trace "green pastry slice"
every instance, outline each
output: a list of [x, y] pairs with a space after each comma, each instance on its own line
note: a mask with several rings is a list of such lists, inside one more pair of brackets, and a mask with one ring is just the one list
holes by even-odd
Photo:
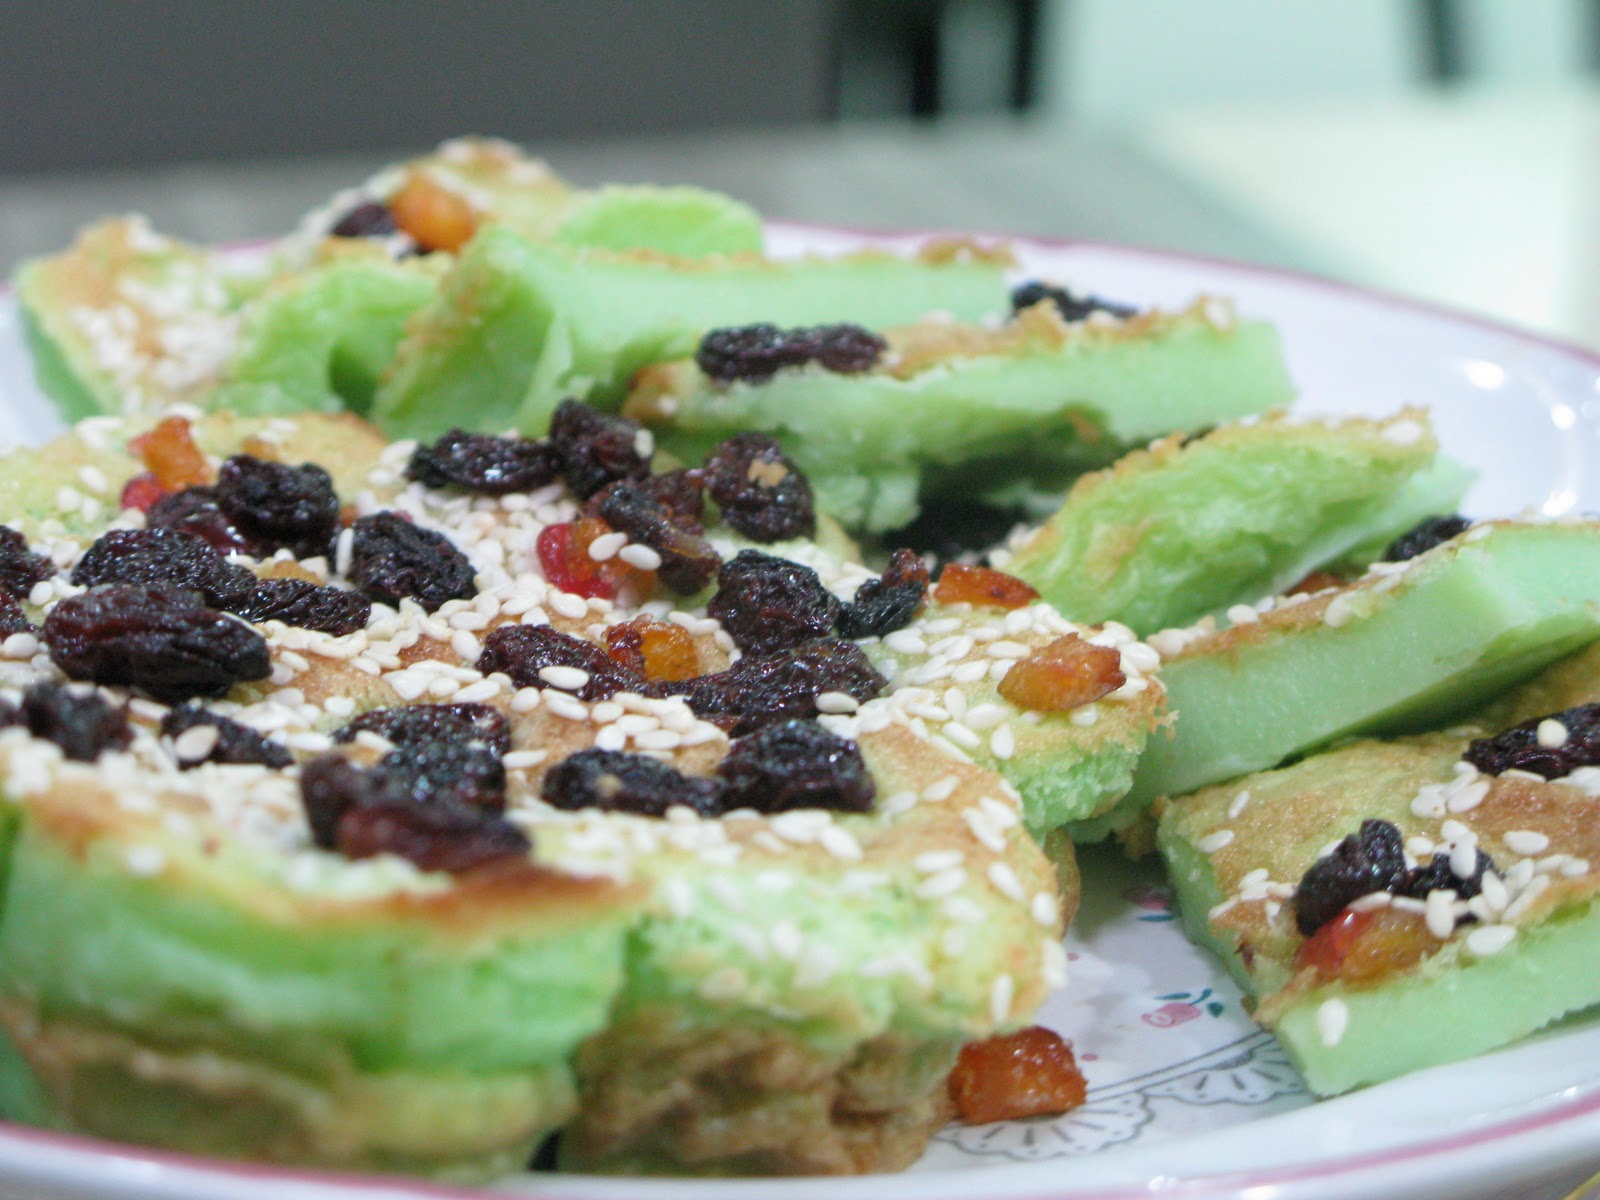
[[761, 322], [792, 326], [842, 321], [880, 327], [943, 309], [969, 320], [1004, 309], [1003, 264], [976, 254], [902, 259], [878, 253], [780, 262], [742, 255], [691, 260], [646, 253], [567, 248], [531, 240], [506, 227], [488, 228], [471, 243], [446, 278], [439, 297], [412, 323], [374, 403], [374, 418], [394, 436], [434, 437], [455, 425], [543, 433], [554, 405], [570, 394], [615, 407], [638, 368], [690, 354], [708, 329]]
[[[1520, 771], [1484, 775], [1462, 758], [1474, 729], [1384, 741], [1360, 741], [1278, 770], [1254, 774], [1166, 803], [1158, 835], [1188, 932], [1216, 952], [1254, 1000], [1256, 1018], [1279, 1037], [1315, 1093], [1328, 1095], [1494, 1049], [1600, 999], [1600, 910], [1592, 864], [1600, 861], [1600, 797], [1580, 772], [1551, 781]], [[1391, 826], [1390, 847], [1405, 854], [1386, 884], [1339, 874], [1337, 842], [1374, 844], [1378, 821]]]
[[811, 366], [783, 369], [760, 381], [711, 380], [688, 359], [640, 372], [628, 399], [627, 412], [653, 425], [665, 448], [693, 461], [718, 441], [745, 428], [772, 431], [807, 472], [823, 506], [851, 527], [880, 532], [909, 524], [921, 504], [979, 499], [1003, 503], [1021, 492], [1058, 491], [1078, 472], [1107, 464], [1127, 449], [1171, 432], [1196, 430], [1288, 403], [1293, 394], [1275, 331], [1263, 322], [1239, 321], [1224, 302], [1205, 299], [1178, 313], [1151, 311], [1120, 319], [1104, 313], [1069, 323], [1049, 304], [1036, 304], [1000, 327], [965, 326], [944, 320], [883, 330], [889, 349], [871, 370], [842, 374]]
[[1600, 635], [1600, 524], [1580, 519], [1546, 523], [1486, 522], [1407, 562], [1376, 564], [1352, 585], [1283, 599], [1264, 610], [1237, 611], [1233, 625], [1219, 630], [1209, 623], [1152, 637], [1163, 657], [1162, 676], [1175, 718], [1172, 736], [1153, 738], [1140, 764], [1128, 803], [1137, 804], [1270, 767], [1343, 736], [1430, 728], [1462, 713]]
[[1031, 534], [1012, 542], [1002, 563], [1075, 620], [1118, 620], [1142, 633], [1191, 624], [1203, 616], [1282, 592], [1312, 571], [1375, 539], [1386, 543], [1426, 515], [1453, 511], [1473, 475], [1439, 456], [1425, 413], [1408, 409], [1390, 419], [1296, 420], [1282, 414], [1221, 428], [1196, 439], [1169, 438], [1077, 481], [1060, 509]]

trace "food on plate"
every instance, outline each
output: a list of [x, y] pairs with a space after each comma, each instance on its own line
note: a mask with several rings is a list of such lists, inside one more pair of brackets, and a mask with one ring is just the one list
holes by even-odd
[[1151, 738], [1125, 804], [1129, 812], [1161, 795], [1174, 796], [1265, 768], [1348, 735], [1434, 729], [1600, 635], [1600, 522], [1564, 518], [1558, 521], [1484, 521], [1406, 560], [1376, 562], [1354, 582], [1231, 610], [1226, 628], [1211, 623], [1150, 635], [1162, 658], [1161, 676], [1176, 717], [1171, 737]]
[[736, 200], [694, 188], [615, 187], [579, 190], [505, 142], [457, 138], [427, 156], [389, 168], [305, 217], [298, 231], [247, 263], [157, 234], [141, 218], [112, 218], [85, 230], [71, 250], [24, 264], [17, 274], [17, 293], [41, 388], [69, 420], [100, 413], [153, 413], [175, 401], [252, 414], [366, 409], [408, 319], [433, 297], [449, 260], [479, 229], [497, 223], [558, 245], [658, 251], [686, 257], [759, 252], [762, 242], [759, 216]]
[[[1146, 681], [1122, 702], [1150, 713], [1154, 654], [1123, 632], [1107, 637], [1030, 605], [1000, 610], [902, 555], [881, 572], [850, 561], [771, 439], [734, 439], [695, 475], [658, 471], [633, 425], [568, 401], [544, 441], [456, 432], [431, 443], [387, 443], [353, 416], [94, 418], [50, 445], [8, 457], [3, 499], [17, 526], [0, 539], [0, 734], [7, 906], [0, 910], [0, 1104], [13, 1120], [225, 1156], [480, 1179], [519, 1169], [554, 1129], [564, 1164], [588, 1170], [723, 1173], [867, 1171], [906, 1166], [952, 1110], [946, 1079], [962, 1046], [1022, 1028], [1063, 973], [1062, 927], [1075, 903], [1069, 845], [1044, 853], [1025, 828], [1023, 800], [1003, 776], [957, 752], [928, 689], [879, 673], [864, 646], [906, 630], [937, 637], [945, 622], [973, 627], [985, 680], [1057, 640], [1082, 643], [1104, 677]], [[969, 662], [951, 645], [898, 649], [887, 674]], [[1040, 724], [1079, 756], [1087, 739], [1065, 698]]]
[[537, 241], [506, 227], [492, 227], [470, 242], [443, 281], [439, 296], [412, 321], [373, 403], [373, 419], [396, 436], [434, 437], [462, 421], [485, 430], [516, 428], [533, 436], [542, 433], [557, 402], [572, 395], [609, 408], [618, 406], [634, 371], [692, 353], [707, 330], [760, 318], [789, 326], [846, 322], [876, 328], [944, 310], [966, 320], [1003, 310], [1006, 300], [1004, 272], [1010, 254], [963, 243], [931, 243], [915, 258], [875, 252], [779, 261], [744, 255], [687, 260], [651, 252], [574, 248]]
[[947, 318], [873, 329], [883, 340], [882, 354], [844, 371], [788, 345], [806, 330], [783, 331], [779, 315], [753, 307], [763, 325], [714, 331], [694, 354], [637, 371], [624, 410], [653, 427], [665, 448], [691, 460], [725, 437], [750, 427], [774, 432], [810, 476], [824, 508], [850, 527], [879, 532], [908, 525], [922, 504], [977, 498], [1001, 504], [1057, 493], [1080, 471], [1104, 466], [1131, 447], [1175, 431], [1190, 432], [1288, 403], [1294, 395], [1274, 329], [1263, 322], [1240, 320], [1226, 301], [1205, 297], [1178, 312], [1095, 307], [1059, 291], [1041, 299], [1037, 286], [1015, 291], [1023, 305], [1003, 324], [953, 323]]
[[1440, 456], [1425, 413], [1412, 409], [1388, 418], [1296, 419], [1280, 412], [1255, 421], [1222, 426], [1199, 437], [1171, 436], [1076, 481], [1059, 510], [1037, 528], [1012, 541], [1003, 558], [1006, 570], [1029, 582], [1058, 609], [1084, 621], [1116, 620], [1143, 634], [1190, 625], [1208, 614], [1221, 617], [1229, 607], [1279, 594], [1367, 541], [1387, 543], [1427, 515], [1455, 510], [1473, 476]]
[[[1255, 1016], [1280, 1038], [1314, 1091], [1325, 1096], [1497, 1047], [1600, 999], [1592, 944], [1600, 931], [1593, 864], [1600, 861], [1600, 763], [1595, 656], [1592, 649], [1494, 706], [1524, 719], [1509, 727], [1477, 717], [1464, 727], [1384, 741], [1357, 741], [1276, 770], [1252, 774], [1166, 804], [1158, 835], [1189, 933], [1214, 950], [1255, 1000]], [[1553, 689], [1574, 703], [1557, 711], [1544, 708]]]

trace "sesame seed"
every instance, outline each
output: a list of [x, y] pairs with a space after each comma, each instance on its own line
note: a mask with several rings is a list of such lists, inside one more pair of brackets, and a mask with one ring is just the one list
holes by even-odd
[[1359, 912], [1367, 912], [1389, 907], [1394, 898], [1389, 892], [1380, 891], [1367, 894], [1351, 902], [1348, 906], [1351, 910]]
[[1465, 941], [1468, 951], [1477, 957], [1487, 957], [1497, 954], [1508, 947], [1514, 941], [1517, 932], [1514, 926], [1502, 924], [1483, 924], [1467, 934]]
[[1196, 847], [1206, 854], [1211, 854], [1221, 850], [1233, 842], [1235, 835], [1233, 830], [1226, 828], [1213, 831], [1196, 841]]
[[594, 562], [605, 562], [616, 556], [627, 542], [627, 534], [620, 532], [612, 531], [595, 538], [589, 544], [587, 549], [588, 557]]
[[154, 876], [164, 870], [167, 864], [167, 855], [160, 847], [146, 844], [136, 844], [128, 847], [123, 854], [123, 864], [130, 874], [141, 877]]
[[540, 679], [551, 687], [570, 692], [577, 691], [589, 683], [591, 676], [588, 672], [576, 667], [561, 665], [541, 667], [539, 673]]
[[1059, 904], [1054, 894], [1047, 892], [1040, 892], [1035, 894], [1030, 904], [1031, 915], [1038, 924], [1045, 927], [1053, 927], [1061, 915]]
[[966, 885], [966, 871], [959, 867], [953, 867], [929, 876], [914, 887], [914, 894], [920, 899], [936, 899], [950, 895]]
[[849, 861], [859, 860], [864, 856], [864, 852], [858, 840], [847, 830], [837, 825], [830, 824], [822, 828], [817, 837], [818, 844], [827, 852], [837, 858]]
[[218, 726], [210, 724], [194, 725], [173, 738], [173, 751], [180, 761], [195, 762], [206, 758], [216, 746], [220, 737], [220, 730]]
[[623, 547], [618, 553], [619, 559], [643, 571], [655, 571], [662, 565], [662, 557], [654, 548], [634, 543]]
[[1025, 894], [1019, 879], [1010, 865], [1002, 861], [997, 861], [990, 864], [987, 870], [987, 877], [996, 890], [1008, 898], [1020, 902], [1024, 900]]
[[1454, 909], [1457, 893], [1454, 889], [1434, 889], [1429, 891], [1424, 902], [1425, 908], [1425, 922], [1429, 932], [1437, 938], [1444, 939], [1450, 937], [1456, 927], [1456, 919]]
[[1010, 725], [1004, 724], [994, 730], [989, 742], [991, 752], [999, 759], [1003, 761], [1011, 759], [1015, 753], [1016, 747], [1015, 735]]
[[1054, 989], [1065, 987], [1067, 983], [1067, 959], [1064, 947], [1055, 938], [1045, 938], [1041, 946], [1041, 975], [1047, 987]]
[[1458, 789], [1452, 789], [1446, 800], [1446, 810], [1452, 813], [1459, 813], [1469, 811], [1477, 807], [1488, 794], [1490, 786], [1489, 780], [1478, 780]]
[[1564, 724], [1554, 718], [1547, 717], [1539, 722], [1536, 728], [1536, 739], [1539, 746], [1548, 749], [1554, 749], [1562, 747], [1568, 739], [1568, 730]]
[[1069, 719], [1073, 725], [1083, 727], [1091, 726], [1096, 723], [1099, 714], [1097, 705], [1090, 703], [1082, 706], [1072, 711], [1069, 715]]
[[548, 606], [558, 615], [575, 621], [585, 616], [588, 610], [587, 604], [583, 598], [574, 594], [552, 589], [547, 599]]
[[853, 695], [840, 691], [827, 691], [817, 695], [814, 702], [819, 712], [833, 714], [850, 714], [858, 710], [859, 702]]
[[1502, 839], [1506, 847], [1514, 853], [1526, 857], [1543, 853], [1549, 846], [1549, 837], [1541, 832], [1526, 830], [1514, 830], [1506, 833]]
[[1242, 813], [1250, 801], [1250, 791], [1242, 790], [1231, 799], [1227, 812], [1228, 820], [1236, 820]]
[[921, 795], [924, 801], [936, 803], [949, 799], [954, 793], [959, 785], [957, 776], [946, 776], [924, 788]]
[[1475, 843], [1463, 840], [1452, 847], [1449, 853], [1449, 864], [1451, 872], [1455, 877], [1462, 879], [1470, 878], [1475, 872], [1478, 860], [1478, 851]]
[[531, 768], [539, 765], [549, 757], [549, 751], [541, 749], [517, 749], [508, 752], [502, 756], [502, 763], [507, 770], [519, 770]]
[[1349, 1010], [1345, 1002], [1338, 998], [1332, 998], [1323, 1002], [1318, 1008], [1316, 1019], [1319, 1037], [1323, 1046], [1329, 1048], [1337, 1046], [1342, 1040], [1348, 1028], [1349, 1020]]
[[925, 852], [916, 856], [912, 861], [912, 867], [920, 873], [931, 874], [963, 864], [964, 854], [958, 850], [936, 850]]
[[995, 978], [990, 988], [989, 1007], [991, 1020], [997, 1026], [1006, 1022], [1010, 1015], [1015, 986], [1012, 976], [1006, 972]]

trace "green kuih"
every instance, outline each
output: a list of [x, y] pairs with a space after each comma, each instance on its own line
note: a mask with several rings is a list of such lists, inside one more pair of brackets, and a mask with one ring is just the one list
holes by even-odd
[[1385, 543], [1415, 524], [1420, 517], [1454, 510], [1473, 475], [1439, 455], [1424, 412], [1410, 409], [1386, 420], [1303, 420], [1279, 414], [1257, 421], [1225, 426], [1194, 440], [1172, 437], [1077, 481], [1060, 509], [1035, 531], [1012, 545], [1004, 568], [1030, 583], [1059, 609], [1079, 621], [1121, 621], [1142, 634], [1192, 623], [1203, 616], [1278, 594], [1317, 568], [1347, 555], [1352, 548], [1375, 539]]
[[1175, 718], [1172, 736], [1151, 739], [1126, 804], [1130, 812], [1141, 804], [1274, 766], [1342, 737], [1367, 733], [1400, 733], [1439, 726], [1600, 635], [1600, 522], [1565, 520], [1546, 523], [1507, 521], [1484, 523], [1406, 562], [1374, 564], [1365, 576], [1348, 586], [1287, 598], [1247, 620], [1217, 631], [1203, 624], [1151, 639], [1163, 656], [1162, 677]]
[[[1450, 731], [1345, 745], [1281, 769], [1253, 774], [1164, 803], [1158, 836], [1188, 933], [1215, 952], [1253, 998], [1255, 1016], [1281, 1040], [1314, 1091], [1325, 1096], [1493, 1049], [1599, 1000], [1600, 873], [1600, 793], [1589, 765], [1549, 780], [1477, 754], [1465, 761], [1472, 739], [1498, 735], [1507, 716], [1523, 726], [1522, 746], [1533, 745], [1532, 724], [1597, 697], [1594, 653], [1588, 650]], [[1403, 845], [1413, 867], [1382, 883], [1364, 879], [1336, 891], [1332, 845], [1345, 838], [1372, 843], [1371, 821], [1388, 822], [1391, 851]], [[1472, 868], [1459, 874], [1449, 863], [1459, 856]]]
[[445, 279], [439, 297], [413, 321], [374, 403], [374, 417], [394, 436], [430, 438], [458, 425], [542, 434], [557, 402], [573, 394], [602, 406], [619, 404], [633, 374], [643, 366], [690, 355], [709, 328], [762, 322], [796, 326], [846, 320], [873, 327], [908, 321], [936, 309], [970, 320], [1001, 311], [1006, 303], [1003, 265], [978, 255], [903, 258], [874, 253], [779, 262], [743, 255], [686, 260], [653, 253], [575, 249], [531, 240], [506, 227], [487, 229], [468, 246]]
[[823, 507], [853, 528], [876, 532], [908, 525], [922, 503], [980, 499], [1002, 504], [1046, 490], [1057, 493], [1080, 471], [1106, 465], [1129, 448], [1174, 431], [1195, 430], [1288, 403], [1294, 396], [1275, 331], [1265, 323], [1235, 320], [1227, 305], [1209, 299], [1178, 313], [1146, 312], [1122, 320], [1103, 312], [1069, 323], [1049, 304], [1036, 305], [996, 329], [940, 321], [883, 330], [890, 349], [875, 368], [843, 375], [812, 366], [784, 369], [759, 382], [712, 381], [688, 359], [640, 373], [626, 411], [656, 428], [664, 446], [691, 462], [725, 437], [749, 428], [771, 431], [807, 473]]

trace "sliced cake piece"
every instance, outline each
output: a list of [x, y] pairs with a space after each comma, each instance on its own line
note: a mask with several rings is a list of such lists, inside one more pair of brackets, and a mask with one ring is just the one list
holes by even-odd
[[[1419, 516], [1454, 510], [1472, 475], [1452, 464], [1436, 472], [1437, 447], [1424, 412], [1413, 408], [1383, 421], [1360, 418], [1301, 420], [1281, 414], [1220, 428], [1194, 440], [1172, 436], [1076, 482], [1060, 509], [1033, 533], [1013, 541], [1001, 562], [1064, 612], [1084, 621], [1117, 620], [1146, 635], [1284, 591], [1315, 569], [1375, 537], [1387, 541], [1412, 526]], [[1414, 481], [1429, 493], [1425, 498], [1406, 492]]]
[[[1158, 835], [1189, 933], [1214, 950], [1255, 1000], [1255, 1017], [1278, 1035], [1316, 1093], [1326, 1095], [1484, 1052], [1600, 1000], [1600, 908], [1594, 903], [1600, 884], [1600, 795], [1590, 781], [1558, 767], [1552, 780], [1519, 769], [1487, 774], [1501, 766], [1469, 730], [1347, 745], [1278, 770], [1251, 775], [1166, 803]], [[1576, 741], [1594, 731], [1562, 728]]]
[[[838, 373], [814, 364], [726, 378], [708, 376], [692, 358], [648, 368], [635, 379], [625, 410], [654, 427], [666, 448], [689, 460], [741, 429], [775, 432], [812, 479], [823, 507], [852, 527], [878, 532], [907, 525], [921, 502], [955, 498], [1003, 499], [1021, 489], [1058, 491], [1079, 470], [1102, 466], [1130, 447], [1171, 432], [1199, 429], [1289, 402], [1293, 394], [1274, 329], [1262, 322], [1238, 321], [1227, 303], [1207, 298], [1178, 313], [1151, 311], [1118, 317], [1102, 310], [1071, 322], [1051, 303], [1034, 304], [1000, 327], [952, 324], [948, 319], [885, 329], [886, 351], [870, 369]], [[769, 321], [777, 316], [752, 309], [751, 317]]]
[[992, 256], [935, 247], [917, 259], [867, 253], [838, 258], [777, 262], [741, 255], [688, 261], [651, 253], [572, 249], [533, 241], [507, 227], [489, 228], [470, 244], [446, 279], [439, 298], [415, 320], [375, 401], [374, 417], [395, 436], [433, 437], [455, 425], [542, 433], [557, 402], [570, 394], [615, 406], [638, 368], [690, 354], [708, 328], [768, 321], [791, 326], [844, 321], [879, 327], [941, 309], [970, 320], [1005, 307], [1003, 263]]
[[1462, 713], [1600, 635], [1600, 522], [1567, 519], [1548, 523], [1505, 521], [1484, 523], [1406, 562], [1378, 563], [1352, 585], [1285, 598], [1264, 609], [1234, 609], [1231, 627], [1200, 626], [1152, 635], [1151, 642], [1163, 655], [1162, 677], [1175, 718], [1172, 736], [1151, 739], [1127, 802], [1132, 806], [1272, 766], [1346, 735], [1427, 729]]

